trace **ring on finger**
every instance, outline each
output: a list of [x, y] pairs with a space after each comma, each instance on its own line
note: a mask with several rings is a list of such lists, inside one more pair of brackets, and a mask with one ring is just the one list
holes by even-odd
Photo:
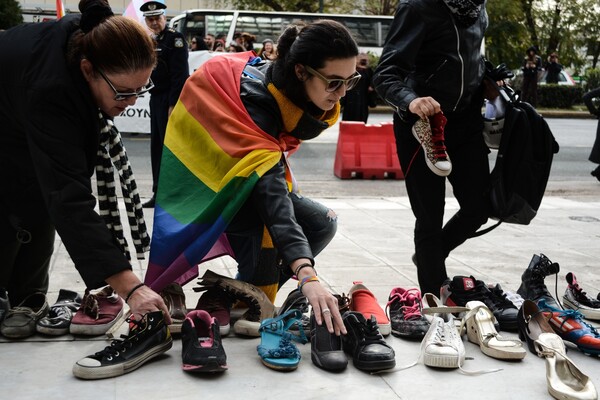
[[326, 308], [322, 310], [322, 314], [326, 314], [326, 313], [330, 314], [331, 313], [330, 309]]

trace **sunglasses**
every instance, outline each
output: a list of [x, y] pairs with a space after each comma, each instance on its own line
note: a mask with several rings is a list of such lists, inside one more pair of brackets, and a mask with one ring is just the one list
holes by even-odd
[[96, 69], [102, 77], [111, 88], [115, 94], [114, 99], [116, 101], [121, 101], [126, 100], [132, 97], [137, 97], [135, 98], [141, 97], [155, 87], [151, 79], [149, 81], [145, 86], [138, 90], [134, 92], [121, 92], [117, 91], [115, 87], [112, 83], [107, 77], [100, 69], [96, 68]]
[[361, 78], [360, 72], [355, 72], [350, 78], [346, 79], [338, 79], [340, 78], [330, 79], [325, 77], [321, 74], [309, 66], [304, 66], [307, 72], [316, 77], [320, 79], [326, 83], [326, 91], [331, 93], [337, 91], [342, 85], [346, 85], [346, 90], [350, 90], [355, 87]]

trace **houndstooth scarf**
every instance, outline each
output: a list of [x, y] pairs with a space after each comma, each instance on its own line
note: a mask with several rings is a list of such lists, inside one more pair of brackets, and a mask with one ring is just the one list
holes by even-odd
[[481, 6], [485, 0], [443, 0], [446, 5], [450, 10], [457, 22], [463, 26], [467, 27], [472, 25], [476, 22], [479, 17], [481, 10]]
[[122, 144], [121, 135], [112, 120], [99, 113], [100, 121], [100, 143], [97, 155], [96, 173], [100, 214], [120, 246], [127, 259], [131, 260], [128, 245], [123, 233], [115, 187], [113, 164], [117, 168], [133, 241], [137, 255], [137, 259], [144, 259], [144, 252], [149, 251], [150, 238], [147, 231], [136, 183], [125, 149]]

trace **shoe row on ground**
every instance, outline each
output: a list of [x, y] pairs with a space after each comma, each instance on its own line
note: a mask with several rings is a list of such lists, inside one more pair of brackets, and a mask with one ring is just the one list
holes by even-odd
[[107, 286], [98, 290], [86, 292], [83, 298], [76, 292], [65, 289], [60, 289], [56, 302], [49, 307], [46, 295], [40, 292], [34, 293], [22, 301], [18, 306], [11, 308], [8, 301], [8, 297], [5, 290], [0, 291], [0, 304], [3, 316], [0, 328], [0, 333], [7, 338], [18, 339], [29, 337], [37, 332], [42, 334], [56, 336], [67, 334], [95, 336], [105, 334], [119, 319], [123, 315], [124, 302], [111, 287]]

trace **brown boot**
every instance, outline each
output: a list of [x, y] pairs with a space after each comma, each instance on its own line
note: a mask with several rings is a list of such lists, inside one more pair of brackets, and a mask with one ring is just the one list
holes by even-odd
[[261, 320], [273, 317], [275, 308], [265, 293], [254, 285], [218, 274], [208, 269], [200, 279], [199, 285], [204, 286], [217, 286], [224, 290], [232, 298], [243, 302], [247, 304], [249, 308], [234, 325], [234, 331], [238, 334], [242, 335], [260, 337], [259, 329]]

